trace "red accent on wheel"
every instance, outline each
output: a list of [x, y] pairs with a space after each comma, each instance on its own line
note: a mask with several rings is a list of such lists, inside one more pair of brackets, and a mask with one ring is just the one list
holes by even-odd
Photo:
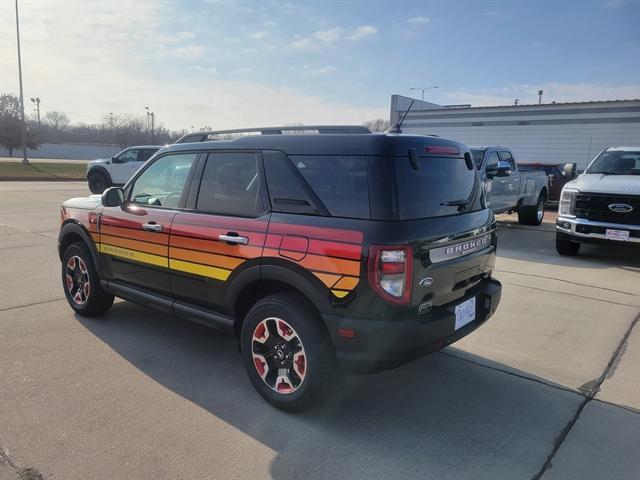
[[279, 320], [278, 325], [279, 329], [283, 336], [283, 337], [287, 337], [291, 335], [294, 331], [284, 322]]
[[261, 358], [254, 357], [254, 363], [257, 370], [261, 377], [263, 377], [265, 373], [265, 366], [266, 366], [265, 362], [260, 359]]
[[294, 362], [297, 368], [297, 371], [302, 378], [305, 374], [306, 365], [306, 361], [304, 355], [300, 355]]
[[276, 390], [280, 393], [289, 393], [293, 391], [293, 389], [290, 385], [283, 381], [281, 381], [276, 385]]
[[266, 324], [262, 321], [256, 328], [254, 332], [254, 338], [259, 339], [263, 338], [265, 334], [266, 328]]
[[68, 291], [71, 292], [71, 290], [73, 286], [73, 278], [68, 274], [66, 274], [66, 283]]

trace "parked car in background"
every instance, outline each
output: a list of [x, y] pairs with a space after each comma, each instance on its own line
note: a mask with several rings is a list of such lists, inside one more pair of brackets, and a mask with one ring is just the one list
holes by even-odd
[[544, 170], [521, 171], [515, 161], [513, 153], [507, 148], [499, 146], [472, 148], [474, 161], [484, 185], [488, 204], [494, 213], [512, 213], [517, 212], [519, 223], [529, 225], [538, 225], [543, 221], [545, 204], [548, 197], [548, 178]]
[[106, 189], [115, 185], [124, 185], [145, 162], [163, 146], [156, 145], [148, 145], [146, 146], [133, 146], [125, 149], [110, 159], [99, 159], [88, 162], [87, 169], [87, 178], [90, 191], [95, 194], [100, 194]]
[[521, 172], [526, 172], [542, 170], [546, 173], [549, 179], [549, 193], [547, 198], [547, 202], [559, 202], [562, 189], [564, 185], [576, 177], [577, 163], [558, 164], [523, 162], [518, 162], [517, 165]]
[[431, 136], [374, 134], [362, 126], [306, 126], [243, 130], [236, 133], [257, 133], [230, 140], [211, 141], [220, 131], [201, 135], [201, 142], [171, 144], [149, 160], [123, 188], [114, 187], [95, 197], [71, 199], [63, 204], [59, 248], [63, 289], [72, 310], [89, 317], [107, 312], [117, 296], [225, 330], [237, 338], [249, 380], [264, 399], [283, 410], [301, 410], [321, 400], [334, 384], [340, 367], [361, 374], [394, 367], [444, 347], [471, 333], [492, 315], [500, 302], [501, 285], [493, 276], [497, 237], [495, 217], [488, 207], [469, 149], [463, 144]]
[[576, 255], [580, 248], [581, 243], [590, 243], [614, 245], [631, 245], [640, 247], [640, 146], [622, 147], [607, 148], [593, 160], [584, 173], [563, 188], [559, 208], [559, 213], [556, 223], [556, 249], [560, 255]]

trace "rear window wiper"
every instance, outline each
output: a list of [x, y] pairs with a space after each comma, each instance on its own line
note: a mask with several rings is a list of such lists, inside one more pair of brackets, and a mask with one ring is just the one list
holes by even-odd
[[468, 200], [464, 199], [458, 199], [460, 200], [455, 200], [446, 202], [439, 204], [442, 206], [453, 206], [464, 207], [468, 206], [469, 202]]

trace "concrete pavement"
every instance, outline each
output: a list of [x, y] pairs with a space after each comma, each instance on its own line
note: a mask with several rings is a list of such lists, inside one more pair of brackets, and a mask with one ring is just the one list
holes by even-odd
[[501, 218], [496, 276], [504, 283], [503, 300], [495, 317], [473, 334], [450, 348], [392, 371], [361, 377], [344, 375], [336, 395], [320, 408], [304, 414], [288, 415], [271, 408], [256, 394], [246, 378], [233, 340], [199, 326], [122, 301], [100, 320], [75, 316], [63, 298], [56, 247], [59, 203], [66, 198], [88, 194], [85, 183], [0, 182], [0, 385], [0, 445], [12, 465], [0, 458], [0, 479], [18, 478], [17, 468], [33, 467], [47, 478], [79, 479], [274, 478], [467, 478], [472, 479], [557, 478], [636, 478], [640, 467], [640, 327], [636, 324], [640, 307], [640, 259], [637, 251], [585, 248], [578, 257], [569, 260], [555, 255], [552, 224], [521, 228], [509, 218]]

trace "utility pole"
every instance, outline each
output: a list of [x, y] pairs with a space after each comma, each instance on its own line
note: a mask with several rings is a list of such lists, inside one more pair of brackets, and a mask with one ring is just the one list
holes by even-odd
[[31, 101], [32, 102], [36, 104], [37, 118], [38, 126], [42, 125], [41, 124], [40, 113], [40, 101], [39, 97], [35, 97], [34, 99], [32, 96]]
[[154, 112], [152, 112], [150, 113], [151, 123], [151, 143], [155, 142], [154, 141], [154, 136], [155, 120], [155, 116]]
[[23, 154], [22, 164], [28, 164], [26, 141], [26, 130], [25, 113], [23, 89], [22, 77], [21, 56], [20, 44], [19, 23], [18, 0], [15, 0], [15, 11], [16, 23], [17, 43], [18, 64], [19, 80], [20, 100], [21, 118], [22, 123], [21, 128], [21, 139]]

